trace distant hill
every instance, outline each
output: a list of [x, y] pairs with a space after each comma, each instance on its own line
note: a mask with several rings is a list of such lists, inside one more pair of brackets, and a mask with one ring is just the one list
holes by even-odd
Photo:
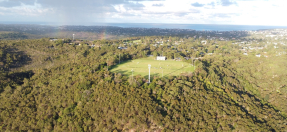
[[28, 35], [23, 33], [11, 32], [0, 32], [0, 39], [7, 39], [11, 40], [16, 39], [28, 39]]
[[[148, 44], [135, 44], [127, 45], [127, 50], [118, 49], [118, 45], [123, 45], [123, 41], [117, 40], [108, 40], [94, 41], [100, 46], [94, 47], [86, 45], [77, 45], [66, 43], [62, 41], [52, 41], [44, 39], [12, 40], [0, 40], [0, 131], [7, 131], [286, 131], [287, 118], [286, 95], [286, 82], [287, 68], [286, 55], [263, 58], [259, 58], [251, 56], [245, 56], [236, 52], [224, 52], [210, 56], [205, 56], [196, 63], [196, 70], [192, 73], [185, 73], [175, 76], [168, 76], [164, 78], [160, 76], [154, 76], [150, 84], [146, 83], [147, 78], [142, 76], [134, 76], [133, 79], [120, 73], [113, 73], [107, 70], [107, 65], [116, 65], [120, 53], [122, 61], [133, 60], [146, 57], [147, 53], [157, 53], [161, 51], [168, 53], [172, 56], [195, 55], [199, 52], [192, 53], [178, 50], [167, 46], [156, 47]], [[156, 39], [151, 37], [141, 38], [143, 42]], [[199, 44], [191, 41], [188, 45], [194, 46]], [[220, 47], [226, 43], [218, 43]]]

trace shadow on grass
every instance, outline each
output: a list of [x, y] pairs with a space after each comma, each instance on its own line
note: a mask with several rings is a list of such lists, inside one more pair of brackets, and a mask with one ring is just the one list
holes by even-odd
[[120, 65], [124, 65], [124, 64], [134, 61], [132, 60], [127, 60], [123, 61], [119, 64], [117, 64], [112, 66], [111, 65], [109, 69], [112, 70], [119, 67]]
[[[165, 75], [166, 76], [168, 76], [178, 71], [182, 70], [187, 67], [189, 66], [185, 66], [183, 67], [178, 69], [173, 71], [174, 72], [171, 72]], [[183, 73], [184, 73], [184, 72], [183, 71]]]
[[[151, 83], [155, 77], [161, 77], [161, 74], [157, 73], [153, 73], [155, 74], [151, 74], [150, 77], [151, 81], [150, 79]], [[148, 81], [148, 77], [150, 76], [147, 75], [143, 77], [146, 78]]]
[[[128, 60], [128, 61], [121, 62], [121, 64], [115, 65], [110, 67], [111, 70], [110, 71], [114, 73], [120, 73], [127, 76], [131, 76], [132, 75], [130, 70], [123, 70], [117, 69], [119, 70], [112, 70], [119, 67], [119, 65], [125, 64], [131, 62], [132, 62], [132, 60]], [[154, 77], [160, 77], [163, 75], [160, 73], [154, 73], [150, 75], [151, 81], [152, 81]], [[144, 75], [134, 73], [133, 76], [141, 76], [147, 79], [147, 81], [149, 76], [148, 75], [142, 76]]]
[[128, 75], [127, 76], [130, 74], [126, 74], [130, 71], [124, 70], [116, 70], [111, 72], [116, 73], [120, 73], [124, 75]]

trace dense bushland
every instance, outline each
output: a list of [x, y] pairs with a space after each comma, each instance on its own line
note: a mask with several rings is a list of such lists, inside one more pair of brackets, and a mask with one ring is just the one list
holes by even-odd
[[196, 63], [198, 67], [194, 73], [187, 73], [180, 76], [171, 76], [167, 78], [154, 77], [149, 85], [145, 77], [135, 76], [132, 81], [129, 77], [120, 74], [108, 72], [106, 66], [116, 65], [119, 53], [123, 60], [140, 58], [163, 49], [166, 53], [174, 53], [180, 56], [198, 55], [198, 52], [184, 53], [177, 49], [172, 49], [165, 46], [154, 48], [147, 44], [132, 45], [126, 50], [117, 49], [118, 40], [98, 41], [99, 47], [91, 48], [87, 46], [78, 46], [66, 44], [62, 41], [51, 42], [46, 39], [38, 40], [0, 41], [1, 46], [0, 57], [1, 78], [0, 91], [0, 130], [21, 131], [124, 131], [132, 130], [145, 131], [233, 131], [286, 131], [286, 96], [287, 92], [286, 83], [287, 67], [286, 56], [264, 58], [248, 57], [234, 52], [227, 52], [223, 49], [214, 49], [221, 53], [205, 57]]

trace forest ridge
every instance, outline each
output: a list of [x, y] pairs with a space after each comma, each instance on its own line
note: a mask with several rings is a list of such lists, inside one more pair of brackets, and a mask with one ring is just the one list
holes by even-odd
[[[95, 40], [91, 41], [67, 38], [50, 39], [46, 38], [36, 39], [18, 39], [12, 40], [0, 39], [0, 131], [7, 131], [185, 131], [286, 131], [287, 117], [286, 97], [287, 93], [286, 78], [287, 74], [286, 49], [286, 39], [279, 37], [268, 37], [255, 33], [251, 35], [250, 33], [234, 39], [227, 39], [220, 35], [224, 34], [230, 37], [231, 35], [226, 33], [210, 35], [211, 34], [197, 34], [195, 31], [193, 35], [149, 36], [130, 37], [124, 38]], [[118, 64], [120, 55], [122, 61], [144, 58], [150, 55], [156, 56], [161, 54], [172, 60], [184, 61], [197, 67], [193, 73], [182, 73], [181, 75], [164, 77], [158, 76], [153, 77], [150, 84], [146, 83], [148, 79], [137, 74], [132, 77], [106, 70]]]

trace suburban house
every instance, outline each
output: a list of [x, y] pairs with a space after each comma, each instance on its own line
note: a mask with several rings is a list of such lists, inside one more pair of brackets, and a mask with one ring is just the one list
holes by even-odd
[[157, 56], [156, 60], [166, 60], [166, 57], [164, 56]]
[[207, 55], [212, 55], [214, 53], [207, 53]]
[[[58, 39], [50, 38], [50, 41], [55, 41], [59, 40], [59, 39]], [[60, 39], [61, 40], [64, 41], [64, 39]]]
[[50, 39], [50, 41], [57, 41], [59, 39]]
[[125, 47], [118, 47], [118, 49], [128, 49]]
[[188, 57], [187, 57], [183, 57], [187, 60], [192, 59]]
[[201, 43], [205, 45], [206, 43], [207, 45], [207, 41], [205, 40], [201, 41]]
[[175, 60], [178, 61], [182, 61], [180, 57], [176, 57]]

